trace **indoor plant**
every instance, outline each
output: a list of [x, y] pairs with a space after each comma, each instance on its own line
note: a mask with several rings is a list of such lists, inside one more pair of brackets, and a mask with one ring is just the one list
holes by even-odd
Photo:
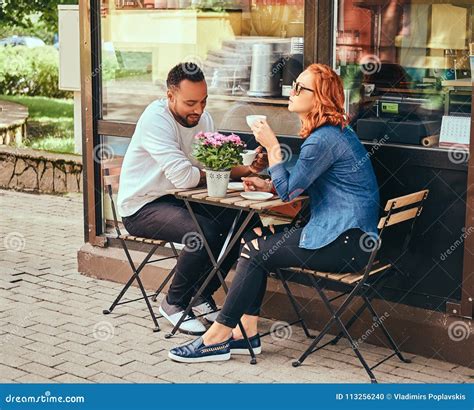
[[228, 135], [224, 135], [217, 132], [200, 132], [195, 136], [196, 140], [193, 152], [194, 157], [203, 164], [206, 170], [206, 179], [208, 192], [209, 196], [216, 197], [224, 197], [227, 190], [231, 168], [242, 163], [242, 159], [241, 154], [245, 148], [245, 144], [238, 135], [232, 134]]

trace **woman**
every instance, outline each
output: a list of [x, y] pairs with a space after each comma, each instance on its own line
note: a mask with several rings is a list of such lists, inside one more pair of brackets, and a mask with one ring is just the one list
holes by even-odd
[[267, 274], [280, 268], [297, 266], [314, 270], [336, 272], [355, 272], [361, 270], [368, 261], [371, 250], [366, 245], [377, 233], [377, 227], [379, 199], [377, 182], [367, 152], [352, 129], [348, 126], [344, 108], [344, 96], [342, 82], [333, 70], [326, 65], [312, 64], [298, 78], [291, 93], [288, 109], [298, 114], [302, 123], [300, 135], [304, 140], [299, 157], [293, 169], [289, 173], [282, 162], [281, 147], [274, 133], [266, 122], [260, 122], [252, 128], [255, 138], [268, 152], [270, 183], [255, 177], [243, 179], [247, 190], [274, 191], [285, 201], [290, 201], [306, 191], [310, 198], [311, 217], [306, 226], [280, 226], [254, 229], [243, 236], [240, 257], [237, 264], [236, 273], [223, 307], [214, 323], [203, 336], [185, 345], [172, 349], [168, 355], [172, 360], [183, 362], [195, 362], [228, 360], [232, 354], [249, 354], [238, 325], [240, 319], [256, 354], [261, 353], [261, 344], [257, 326], [259, 314], [266, 288]]

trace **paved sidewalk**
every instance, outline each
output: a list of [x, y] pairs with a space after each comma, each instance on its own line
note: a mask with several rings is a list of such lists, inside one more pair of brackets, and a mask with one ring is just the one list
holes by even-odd
[[[62, 197], [0, 191], [0, 382], [215, 382], [219, 383], [258, 382], [332, 382], [341, 383], [358, 382], [367, 383], [368, 379], [348, 345], [344, 340], [309, 357], [303, 366], [296, 369], [291, 366], [292, 360], [300, 354], [308, 343], [300, 329], [295, 327], [289, 332], [265, 339], [263, 352], [255, 366], [250, 365], [246, 357], [240, 356], [220, 364], [176, 364], [167, 359], [168, 348], [189, 340], [189, 336], [179, 335], [170, 340], [164, 339], [164, 334], [171, 328], [161, 319], [163, 332], [153, 333], [150, 328], [151, 322], [141, 302], [119, 308], [112, 316], [102, 316], [102, 309], [107, 306], [120, 289], [121, 285], [84, 277], [77, 272], [76, 253], [82, 243], [82, 198], [78, 195]], [[393, 358], [378, 368], [375, 373], [380, 382], [473, 382], [474, 370], [432, 359], [406, 354], [413, 360], [413, 364], [404, 364]], [[375, 360], [388, 353], [386, 349], [364, 344], [361, 348], [369, 360]]]

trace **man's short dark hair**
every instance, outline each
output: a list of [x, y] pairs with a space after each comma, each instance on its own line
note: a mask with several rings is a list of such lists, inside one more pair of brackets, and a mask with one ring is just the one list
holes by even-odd
[[188, 80], [194, 82], [200, 82], [205, 80], [204, 75], [200, 67], [196, 64], [192, 62], [183, 62], [185, 63], [180, 63], [173, 67], [169, 72], [167, 78], [167, 86], [169, 90], [174, 87], [178, 87], [182, 80]]

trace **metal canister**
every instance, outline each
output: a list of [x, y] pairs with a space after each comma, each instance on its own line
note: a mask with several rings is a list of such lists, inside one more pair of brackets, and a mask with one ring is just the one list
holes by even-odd
[[253, 45], [252, 50], [252, 62], [251, 69], [250, 90], [248, 91], [248, 95], [258, 97], [262, 97], [281, 96], [281, 79], [283, 64], [281, 51], [280, 51], [277, 43], [267, 42], [263, 43], [258, 43]]

